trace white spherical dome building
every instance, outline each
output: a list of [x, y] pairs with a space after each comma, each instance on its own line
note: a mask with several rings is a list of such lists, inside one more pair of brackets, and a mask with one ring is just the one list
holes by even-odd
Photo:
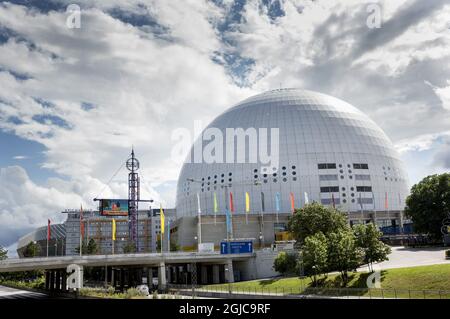
[[[225, 139], [227, 128], [257, 129], [267, 128], [269, 133], [267, 138], [269, 151], [278, 148], [276, 166], [264, 172], [261, 168], [268, 165], [258, 156], [257, 162], [251, 162], [252, 155], [255, 151], [248, 142], [243, 146], [234, 141], [234, 151], [245, 151], [245, 160], [226, 161], [223, 154], [224, 162], [196, 162], [192, 150], [182, 168], [178, 182], [176, 208], [178, 217], [198, 215], [197, 192], [199, 196], [202, 215], [224, 214], [224, 198], [228, 192], [233, 192], [234, 214], [246, 214], [246, 191], [250, 200], [249, 214], [272, 213], [291, 213], [293, 205], [301, 208], [307, 200], [335, 206], [341, 210], [355, 213], [381, 211], [403, 211], [405, 198], [408, 194], [407, 176], [398, 155], [389, 139], [377, 125], [358, 109], [339, 99], [320, 93], [298, 89], [279, 89], [260, 94], [244, 100], [217, 117], [204, 132], [212, 128], [223, 133], [223, 153], [231, 141]], [[201, 136], [197, 142], [205, 151], [212, 139], [210, 133], [206, 138]], [[278, 128], [279, 139], [274, 142], [270, 140], [272, 128]], [[262, 147], [260, 142], [258, 150]]]

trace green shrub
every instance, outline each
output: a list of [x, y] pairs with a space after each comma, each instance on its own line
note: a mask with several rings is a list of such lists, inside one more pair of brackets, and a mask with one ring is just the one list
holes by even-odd
[[135, 297], [140, 297], [144, 296], [144, 294], [140, 292], [135, 288], [129, 288], [126, 292], [125, 296], [127, 300], [128, 299], [131, 299]]
[[284, 275], [288, 274], [289, 273], [294, 273], [296, 268], [297, 258], [296, 254], [292, 253], [288, 253], [283, 251], [278, 254], [278, 255], [274, 261], [273, 268], [276, 271]]

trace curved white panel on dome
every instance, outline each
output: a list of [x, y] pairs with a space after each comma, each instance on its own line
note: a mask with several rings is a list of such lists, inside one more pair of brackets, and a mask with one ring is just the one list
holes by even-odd
[[[264, 193], [265, 213], [275, 213], [275, 195], [278, 191], [281, 195], [281, 213], [291, 212], [290, 192], [294, 195], [296, 207], [302, 207], [305, 203], [304, 192], [308, 193], [309, 201], [315, 201], [330, 205], [333, 197], [337, 207], [345, 211], [374, 210], [385, 210], [387, 193], [388, 210], [403, 210], [405, 198], [408, 194], [407, 177], [398, 155], [389, 139], [379, 127], [357, 108], [339, 99], [320, 93], [297, 89], [281, 89], [267, 92], [251, 97], [232, 107], [216, 118], [208, 127], [218, 128], [225, 134], [226, 128], [279, 128], [279, 167], [274, 175], [261, 172], [261, 163], [215, 163], [211, 164], [186, 162], [182, 168], [178, 182], [177, 193], [177, 217], [197, 215], [197, 191], [200, 195], [200, 200], [203, 214], [213, 215], [214, 193], [216, 193], [220, 214], [224, 214], [224, 185], [231, 186], [227, 189], [233, 193], [236, 214], [245, 213], [245, 191], [250, 193], [250, 213], [261, 213], [261, 192]], [[335, 168], [319, 168], [319, 164], [335, 164]], [[253, 185], [254, 181], [258, 181], [261, 185]], [[190, 178], [199, 182], [188, 182]]]

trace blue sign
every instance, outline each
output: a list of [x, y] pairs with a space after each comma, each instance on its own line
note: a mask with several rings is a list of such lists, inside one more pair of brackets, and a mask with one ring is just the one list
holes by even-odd
[[221, 242], [221, 254], [233, 254], [252, 253], [253, 251], [253, 246], [252, 241], [232, 241], [228, 242]]

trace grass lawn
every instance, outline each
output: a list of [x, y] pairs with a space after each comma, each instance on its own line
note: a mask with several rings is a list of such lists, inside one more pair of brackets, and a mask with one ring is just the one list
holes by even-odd
[[[317, 288], [311, 289], [311, 282], [310, 278], [286, 277], [240, 282], [231, 284], [233, 291], [254, 292], [260, 293], [265, 292], [290, 294], [309, 293], [314, 293], [330, 295], [336, 294], [343, 295], [351, 295], [381, 297], [400, 297], [425, 298], [450, 298], [450, 264], [445, 264], [441, 265], [436, 265], [383, 270], [381, 273], [381, 289], [372, 288], [368, 290], [366, 282], [369, 273], [365, 272], [351, 273], [349, 275], [348, 289], [338, 290], [342, 285], [340, 276], [336, 274], [330, 274], [325, 278], [321, 278], [321, 288]], [[218, 289], [227, 291], [229, 284], [203, 286], [208, 289]], [[438, 290], [447, 290], [447, 292], [439, 294]], [[424, 296], [423, 290], [431, 290], [426, 292]]]

